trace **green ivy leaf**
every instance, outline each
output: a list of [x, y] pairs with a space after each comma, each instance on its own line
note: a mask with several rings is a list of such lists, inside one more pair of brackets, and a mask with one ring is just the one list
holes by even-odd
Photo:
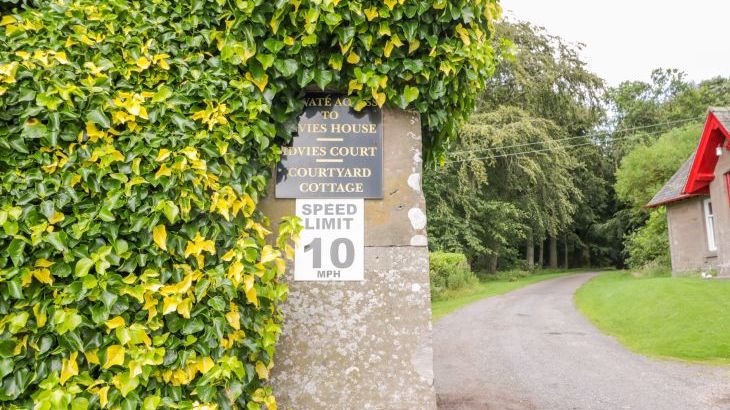
[[87, 120], [105, 129], [111, 128], [111, 123], [110, 119], [106, 116], [104, 112], [99, 109], [95, 109], [88, 112], [86, 116]]

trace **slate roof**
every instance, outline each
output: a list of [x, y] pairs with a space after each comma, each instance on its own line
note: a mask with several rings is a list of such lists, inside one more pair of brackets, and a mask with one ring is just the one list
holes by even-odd
[[728, 131], [730, 131], [730, 107], [711, 107], [708, 111], [712, 112], [725, 128]]
[[[683, 193], [693, 163], [695, 158], [695, 153], [693, 153], [655, 196], [651, 200], [645, 207], [651, 208], [656, 207], [694, 196], [692, 195]], [[728, 125], [730, 125], [730, 112], [728, 112]]]

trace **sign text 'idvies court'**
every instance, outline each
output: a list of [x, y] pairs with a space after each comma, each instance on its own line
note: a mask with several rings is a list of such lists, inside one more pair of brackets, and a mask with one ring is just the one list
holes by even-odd
[[283, 147], [281, 161], [277, 166], [276, 185], [276, 198], [383, 198], [382, 165], [383, 158], [382, 147], [382, 112], [377, 106], [369, 105], [357, 112], [351, 106], [349, 98], [335, 94], [311, 94], [305, 97], [305, 109], [299, 120], [297, 132], [293, 139], [291, 146]]

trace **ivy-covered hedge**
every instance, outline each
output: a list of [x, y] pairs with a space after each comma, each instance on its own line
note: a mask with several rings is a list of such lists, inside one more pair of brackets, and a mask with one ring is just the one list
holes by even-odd
[[267, 244], [268, 220], [257, 208], [282, 144], [290, 140], [303, 90], [311, 86], [348, 91], [356, 108], [370, 101], [421, 111], [433, 154], [454, 134], [457, 122], [471, 110], [476, 92], [493, 67], [488, 40], [491, 20], [500, 12], [495, 0], [234, 0], [152, 1], [30, 0], [20, 6], [0, 5], [0, 232], [0, 408], [66, 409], [107, 408], [253, 409], [277, 407], [267, 382], [282, 319], [276, 305], [286, 297], [287, 288], [280, 280], [298, 228], [295, 219], [284, 219], [275, 246]]

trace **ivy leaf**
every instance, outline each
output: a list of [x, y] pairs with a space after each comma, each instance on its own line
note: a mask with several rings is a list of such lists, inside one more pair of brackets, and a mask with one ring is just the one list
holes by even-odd
[[318, 86], [321, 90], [325, 90], [328, 85], [333, 81], [333, 75], [332, 71], [322, 69], [315, 72], [315, 81]]
[[167, 234], [165, 225], [157, 225], [153, 230], [153, 239], [155, 243], [159, 247], [164, 250], [167, 250]]
[[298, 64], [296, 60], [290, 59], [283, 59], [281, 60], [277, 60], [274, 62], [274, 66], [286, 79], [292, 76], [297, 73], [298, 68]]
[[25, 246], [25, 242], [19, 239], [13, 239], [8, 247], [8, 252], [14, 266], [17, 267], [22, 266], [25, 260], [24, 251]]
[[107, 369], [115, 365], [123, 365], [125, 356], [126, 350], [123, 346], [119, 345], [112, 345], [107, 348], [106, 353], [106, 360], [103, 366], [104, 369]]
[[64, 359], [62, 365], [59, 382], [63, 386], [67, 380], [72, 377], [79, 374], [79, 369], [76, 360], [78, 352], [73, 352], [68, 359]]
[[91, 268], [95, 263], [90, 259], [85, 257], [78, 260], [75, 266], [75, 276], [80, 278], [86, 276]]
[[110, 119], [106, 116], [104, 112], [99, 109], [95, 109], [88, 112], [86, 116], [86, 119], [91, 122], [102, 127], [102, 128], [107, 129], [111, 127], [111, 123]]
[[409, 104], [414, 101], [419, 97], [419, 92], [418, 88], [411, 86], [406, 86], [404, 90], [403, 94], [407, 103], [408, 104]]

